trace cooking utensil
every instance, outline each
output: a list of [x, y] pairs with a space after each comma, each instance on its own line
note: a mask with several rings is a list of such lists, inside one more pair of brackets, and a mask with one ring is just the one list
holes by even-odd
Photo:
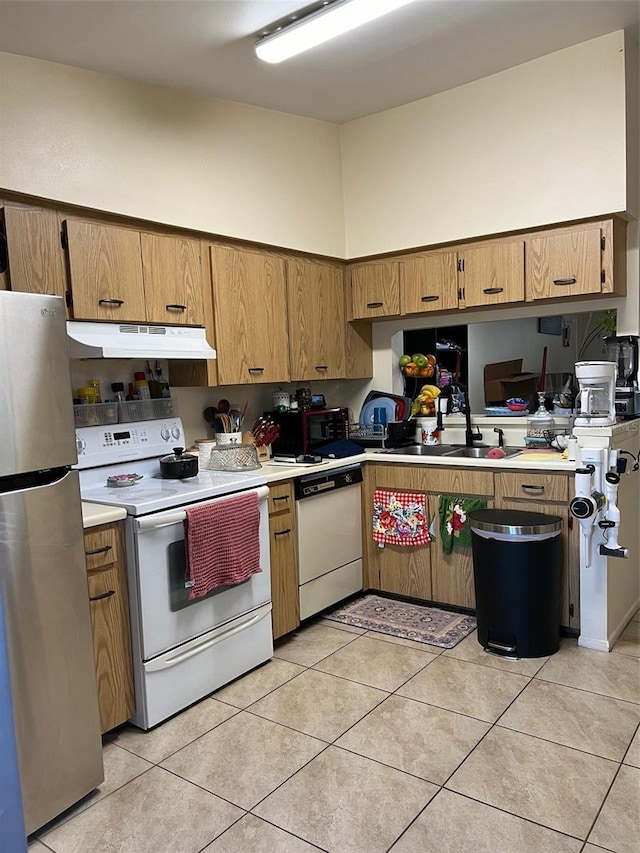
[[174, 447], [173, 453], [160, 458], [160, 470], [163, 478], [178, 479], [193, 477], [198, 474], [198, 457], [192, 454], [184, 453], [184, 447]]
[[544, 391], [545, 389], [546, 372], [547, 356], [548, 349], [547, 346], [544, 346], [543, 351], [542, 363], [539, 384], [539, 391]]

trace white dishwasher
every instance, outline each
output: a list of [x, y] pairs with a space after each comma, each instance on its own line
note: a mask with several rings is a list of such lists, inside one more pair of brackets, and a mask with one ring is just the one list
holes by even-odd
[[300, 618], [305, 619], [353, 594], [362, 590], [361, 465], [355, 464], [323, 473], [311, 474], [295, 479], [295, 489], [298, 539]]

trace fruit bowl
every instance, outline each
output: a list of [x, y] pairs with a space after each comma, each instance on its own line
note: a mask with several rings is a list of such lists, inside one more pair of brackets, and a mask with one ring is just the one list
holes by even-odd
[[512, 411], [525, 411], [528, 407], [528, 403], [521, 398], [511, 398], [506, 401], [507, 407]]

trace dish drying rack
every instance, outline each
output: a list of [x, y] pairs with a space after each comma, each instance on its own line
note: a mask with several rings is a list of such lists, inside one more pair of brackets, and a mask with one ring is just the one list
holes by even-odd
[[364, 427], [358, 424], [350, 426], [349, 435], [350, 439], [367, 447], [380, 447], [384, 449], [388, 434], [387, 426], [382, 424], [374, 424]]

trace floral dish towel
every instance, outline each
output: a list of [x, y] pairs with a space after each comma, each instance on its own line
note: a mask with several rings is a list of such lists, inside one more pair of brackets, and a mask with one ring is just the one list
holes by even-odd
[[471, 547], [471, 531], [468, 525], [468, 512], [487, 508], [487, 499], [463, 497], [452, 495], [439, 495], [439, 527], [443, 553], [452, 554], [454, 542], [456, 547]]
[[413, 493], [375, 489], [373, 496], [373, 539], [382, 548], [386, 544], [390, 544], [402, 546], [416, 546], [426, 544], [431, 541], [429, 536], [425, 508], [425, 499], [424, 495]]

